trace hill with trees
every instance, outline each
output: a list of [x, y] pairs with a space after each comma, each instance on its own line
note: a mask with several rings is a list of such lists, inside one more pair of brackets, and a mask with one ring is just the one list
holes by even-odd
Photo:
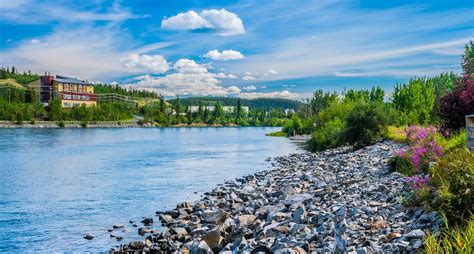
[[[246, 106], [253, 109], [291, 109], [295, 110], [299, 109], [302, 104], [301, 102], [293, 100], [276, 98], [268, 98], [246, 99], [239, 98], [219, 97], [189, 97], [187, 98], [179, 98], [181, 104], [188, 106], [197, 106], [201, 104], [208, 105], [214, 105], [219, 102], [223, 106], [232, 106], [236, 107], [240, 99], [241, 106]], [[172, 99], [167, 101], [172, 104], [176, 101], [176, 99]]]

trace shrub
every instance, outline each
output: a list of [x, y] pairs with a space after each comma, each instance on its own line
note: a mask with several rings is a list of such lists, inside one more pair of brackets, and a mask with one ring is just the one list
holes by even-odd
[[387, 122], [383, 110], [378, 104], [372, 103], [358, 103], [349, 114], [346, 118], [346, 125], [347, 127], [344, 132], [344, 141], [356, 147], [354, 148], [360, 148], [374, 143], [386, 136], [387, 132]]
[[469, 219], [464, 227], [454, 226], [456, 227], [450, 227], [445, 217], [445, 226], [442, 230], [438, 236], [432, 233], [428, 234], [425, 238], [424, 252], [428, 254], [434, 254], [469, 253], [473, 253], [474, 247], [474, 216]]
[[82, 120], [81, 125], [83, 128], [87, 128], [88, 126], [88, 121], [83, 121]]
[[443, 128], [451, 130], [456, 130], [462, 128], [465, 123], [465, 115], [474, 114], [474, 45], [471, 41], [465, 48], [462, 65], [463, 71], [463, 77], [458, 80], [452, 92], [447, 93], [439, 100], [438, 105], [439, 112], [438, 113], [442, 121]]
[[58, 124], [59, 127], [64, 128], [65, 126], [65, 122], [63, 121], [59, 121]]
[[410, 176], [414, 174], [414, 169], [411, 163], [411, 159], [401, 156], [395, 156], [391, 158], [390, 158], [388, 162], [391, 171], [396, 171], [402, 173], [403, 175], [407, 175]]
[[444, 156], [431, 168], [430, 173], [432, 177], [432, 183], [435, 189], [434, 199], [431, 203], [431, 207], [434, 209], [441, 209], [448, 217], [448, 219], [455, 221], [461, 221], [468, 218], [473, 213], [474, 195], [474, 154], [470, 153], [467, 149], [461, 148], [453, 149]]
[[410, 126], [406, 132], [408, 142], [410, 146], [407, 150], [403, 150], [399, 151], [399, 155], [404, 157], [409, 156], [411, 159], [412, 164], [416, 172], [427, 173], [430, 163], [436, 161], [438, 157], [442, 156], [442, 147], [438, 145], [436, 141], [436, 137], [437, 133], [435, 129], [431, 126], [427, 128], [416, 126]]
[[467, 148], [466, 137], [466, 133], [465, 129], [461, 129], [461, 130], [454, 132], [450, 135], [447, 131], [444, 135], [438, 134], [436, 138], [437, 143], [442, 147], [443, 147], [443, 151], [448, 151], [452, 149], [459, 148]]
[[407, 142], [406, 135], [406, 131], [401, 127], [389, 126], [387, 130], [388, 130], [387, 137], [388, 138], [391, 140], [392, 140], [397, 143], [405, 143]]
[[312, 137], [308, 143], [309, 149], [313, 151], [321, 151], [330, 148], [334, 148], [344, 144], [341, 138], [341, 134], [343, 133], [344, 127], [344, 122], [340, 119], [337, 118], [328, 122], [322, 126], [316, 131], [312, 133]]
[[30, 123], [32, 125], [36, 124], [35, 123], [35, 120], [30, 120], [29, 124]]

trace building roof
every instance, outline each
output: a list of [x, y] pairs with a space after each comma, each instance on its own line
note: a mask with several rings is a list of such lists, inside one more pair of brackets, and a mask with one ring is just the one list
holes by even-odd
[[56, 78], [54, 78], [54, 82], [55, 81], [62, 83], [70, 83], [74, 84], [89, 85], [93, 85], [92, 83], [84, 81], [78, 80], [80, 79], [64, 76], [60, 75], [56, 75]]

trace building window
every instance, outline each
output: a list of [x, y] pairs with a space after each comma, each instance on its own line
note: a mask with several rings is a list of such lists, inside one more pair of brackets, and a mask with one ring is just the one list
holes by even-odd
[[89, 100], [89, 96], [82, 96], [82, 100]]

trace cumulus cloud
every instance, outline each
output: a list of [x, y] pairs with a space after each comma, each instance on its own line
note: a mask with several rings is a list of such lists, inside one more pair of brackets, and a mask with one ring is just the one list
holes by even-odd
[[241, 89], [236, 86], [231, 86], [227, 88], [227, 91], [232, 94], [239, 94], [241, 91]]
[[246, 33], [242, 20], [235, 14], [224, 9], [216, 10], [218, 9], [210, 9], [208, 10], [204, 10], [198, 13], [192, 10], [184, 13], [180, 13], [174, 16], [168, 18], [164, 18], [161, 23], [161, 28], [168, 30], [188, 30], [207, 29], [216, 31], [218, 34], [226, 36]]
[[151, 55], [141, 54], [143, 55], [135, 54], [131, 54], [126, 57], [122, 59], [123, 65], [128, 68], [131, 68], [146, 69], [154, 71], [158, 73], [164, 73], [168, 71], [169, 70], [169, 66], [166, 60], [163, 56], [159, 55]]
[[284, 91], [278, 91], [266, 93], [257, 92], [241, 93], [239, 96], [239, 97], [248, 99], [263, 98], [276, 98], [291, 99], [295, 99], [299, 97], [299, 94], [290, 92], [286, 90], [282, 90]]
[[250, 81], [255, 80], [255, 77], [248, 75], [246, 75], [241, 78], [246, 81]]
[[252, 85], [248, 86], [241, 88], [246, 91], [252, 91], [256, 90], [256, 87]]
[[36, 44], [40, 43], [40, 40], [36, 39], [33, 39], [31, 40], [30, 41], [31, 44]]
[[231, 79], [235, 79], [238, 77], [232, 74], [218, 73], [217, 76], [219, 78]]
[[237, 60], [245, 58], [243, 57], [245, 56], [238, 51], [232, 50], [224, 50], [221, 52], [220, 52], [217, 50], [212, 50], [208, 52], [202, 57], [209, 58], [210, 58], [214, 60], [225, 60], [223, 61], [232, 60]]
[[[197, 63], [193, 60], [189, 59], [179, 59], [173, 66], [174, 72], [163, 76], [153, 77], [149, 75], [144, 75], [136, 77], [137, 83], [125, 85], [128, 87], [150, 90], [154, 91], [165, 96], [187, 95], [196, 96], [234, 96], [246, 98], [257, 98], [261, 97], [268, 98], [296, 98], [297, 94], [290, 93], [286, 91], [267, 93], [250, 93], [244, 92], [238, 87], [234, 85], [227, 87], [223, 86], [220, 79], [229, 78], [234, 78], [235, 76], [231, 74], [209, 72], [205, 65]], [[256, 90], [256, 86], [247, 86], [242, 90], [251, 91]]]

